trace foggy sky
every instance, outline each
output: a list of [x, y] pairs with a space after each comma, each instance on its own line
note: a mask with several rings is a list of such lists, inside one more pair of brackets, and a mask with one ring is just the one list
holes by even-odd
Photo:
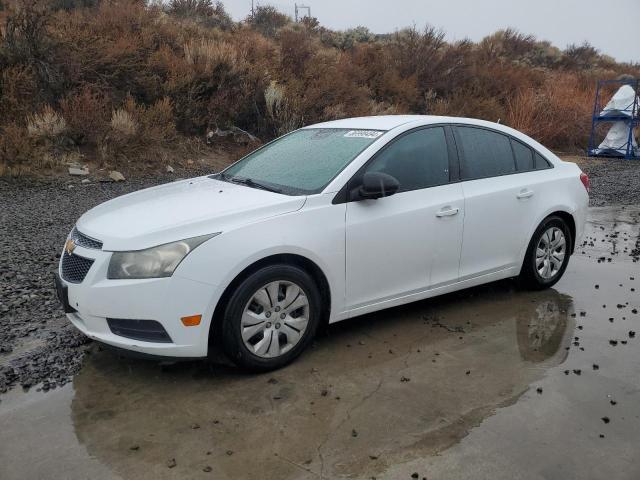
[[[335, 29], [343, 29], [364, 25], [375, 33], [388, 33], [403, 27], [414, 25], [421, 28], [427, 23], [445, 30], [448, 40], [460, 40], [467, 37], [476, 41], [497, 30], [512, 27], [524, 33], [535, 35], [539, 40], [549, 40], [556, 46], [563, 49], [570, 43], [579, 44], [586, 40], [601, 51], [621, 61], [640, 62], [640, 0], [406, 0], [298, 0], [299, 4], [309, 5], [313, 16], [317, 17], [322, 25]], [[222, 0], [228, 12], [237, 20], [244, 18], [250, 12], [251, 0]], [[293, 17], [295, 0], [259, 0], [255, 3], [273, 5]]]

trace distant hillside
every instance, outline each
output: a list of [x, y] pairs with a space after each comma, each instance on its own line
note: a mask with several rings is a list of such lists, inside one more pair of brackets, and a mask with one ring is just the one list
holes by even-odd
[[[258, 7], [254, 16], [238, 23], [231, 19], [221, 4], [206, 0], [175, 0], [163, 7], [134, 1], [64, 0], [0, 0], [0, 173], [15, 175], [29, 171], [43, 171], [69, 161], [87, 161], [126, 169], [206, 150], [205, 136], [212, 130], [241, 129], [265, 141], [305, 124], [350, 116], [401, 113], [442, 114], [477, 117], [501, 122], [522, 130], [552, 148], [571, 150], [586, 147], [595, 79], [640, 74], [640, 66], [617, 63], [587, 44], [562, 49], [513, 30], [499, 31], [477, 43], [469, 41], [446, 43], [443, 32], [430, 27], [407, 28], [390, 35], [375, 35], [362, 26], [341, 32], [328, 30], [311, 17], [298, 23], [271, 7]], [[425, 24], [428, 19], [415, 18], [416, 24]]]

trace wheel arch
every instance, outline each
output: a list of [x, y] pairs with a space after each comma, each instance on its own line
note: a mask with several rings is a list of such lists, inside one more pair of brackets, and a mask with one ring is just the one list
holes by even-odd
[[571, 256], [575, 252], [576, 234], [576, 223], [573, 215], [568, 208], [557, 207], [548, 210], [533, 226], [532, 230], [527, 235], [528, 240], [525, 244], [520, 253], [520, 271], [524, 263], [527, 250], [534, 234], [540, 225], [550, 217], [555, 216], [559, 217], [567, 223], [571, 233], [571, 238], [570, 252]]
[[552, 213], [546, 216], [542, 221], [544, 221], [551, 216], [555, 216], [559, 217], [564, 220], [570, 229], [571, 237], [570, 253], [573, 254], [575, 250], [576, 236], [576, 225], [575, 220], [572, 214], [566, 211], [560, 210]]
[[228, 302], [235, 289], [247, 278], [252, 274], [262, 268], [267, 266], [281, 264], [295, 265], [301, 268], [311, 275], [317, 285], [322, 297], [323, 308], [320, 326], [324, 326], [328, 324], [331, 308], [331, 292], [329, 283], [326, 275], [316, 262], [300, 254], [286, 253], [277, 253], [262, 258], [252, 263], [243, 269], [227, 286], [223, 292], [214, 310], [209, 332], [209, 345], [214, 344], [217, 340], [221, 338], [221, 331], [223, 316]]

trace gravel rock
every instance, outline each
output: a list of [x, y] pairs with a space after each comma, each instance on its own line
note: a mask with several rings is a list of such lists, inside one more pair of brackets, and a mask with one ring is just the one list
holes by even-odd
[[87, 167], [69, 167], [68, 171], [69, 175], [76, 176], [85, 176], [89, 174], [89, 171]]
[[125, 180], [125, 178], [123, 174], [118, 171], [113, 170], [115, 171], [109, 171], [109, 178], [114, 181], [116, 182], [120, 182]]

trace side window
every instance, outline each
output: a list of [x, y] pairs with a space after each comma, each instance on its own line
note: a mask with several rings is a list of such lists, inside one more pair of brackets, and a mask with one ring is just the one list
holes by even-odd
[[465, 180], [497, 176], [515, 172], [515, 164], [509, 138], [499, 133], [479, 128], [467, 127], [456, 127], [464, 154], [464, 161], [461, 166], [461, 178]]
[[367, 172], [376, 171], [388, 174], [396, 178], [400, 184], [400, 192], [414, 190], [449, 183], [449, 165], [448, 152], [444, 129], [440, 127], [432, 127], [415, 131], [403, 136], [392, 143], [375, 157], [371, 163], [365, 168]]
[[517, 141], [512, 139], [511, 142], [516, 162], [516, 167], [519, 172], [522, 172], [534, 170], [534, 162], [533, 151], [528, 147]]
[[536, 153], [535, 154], [535, 169], [545, 169], [551, 167], [551, 166], [547, 160], [543, 158], [540, 154]]

